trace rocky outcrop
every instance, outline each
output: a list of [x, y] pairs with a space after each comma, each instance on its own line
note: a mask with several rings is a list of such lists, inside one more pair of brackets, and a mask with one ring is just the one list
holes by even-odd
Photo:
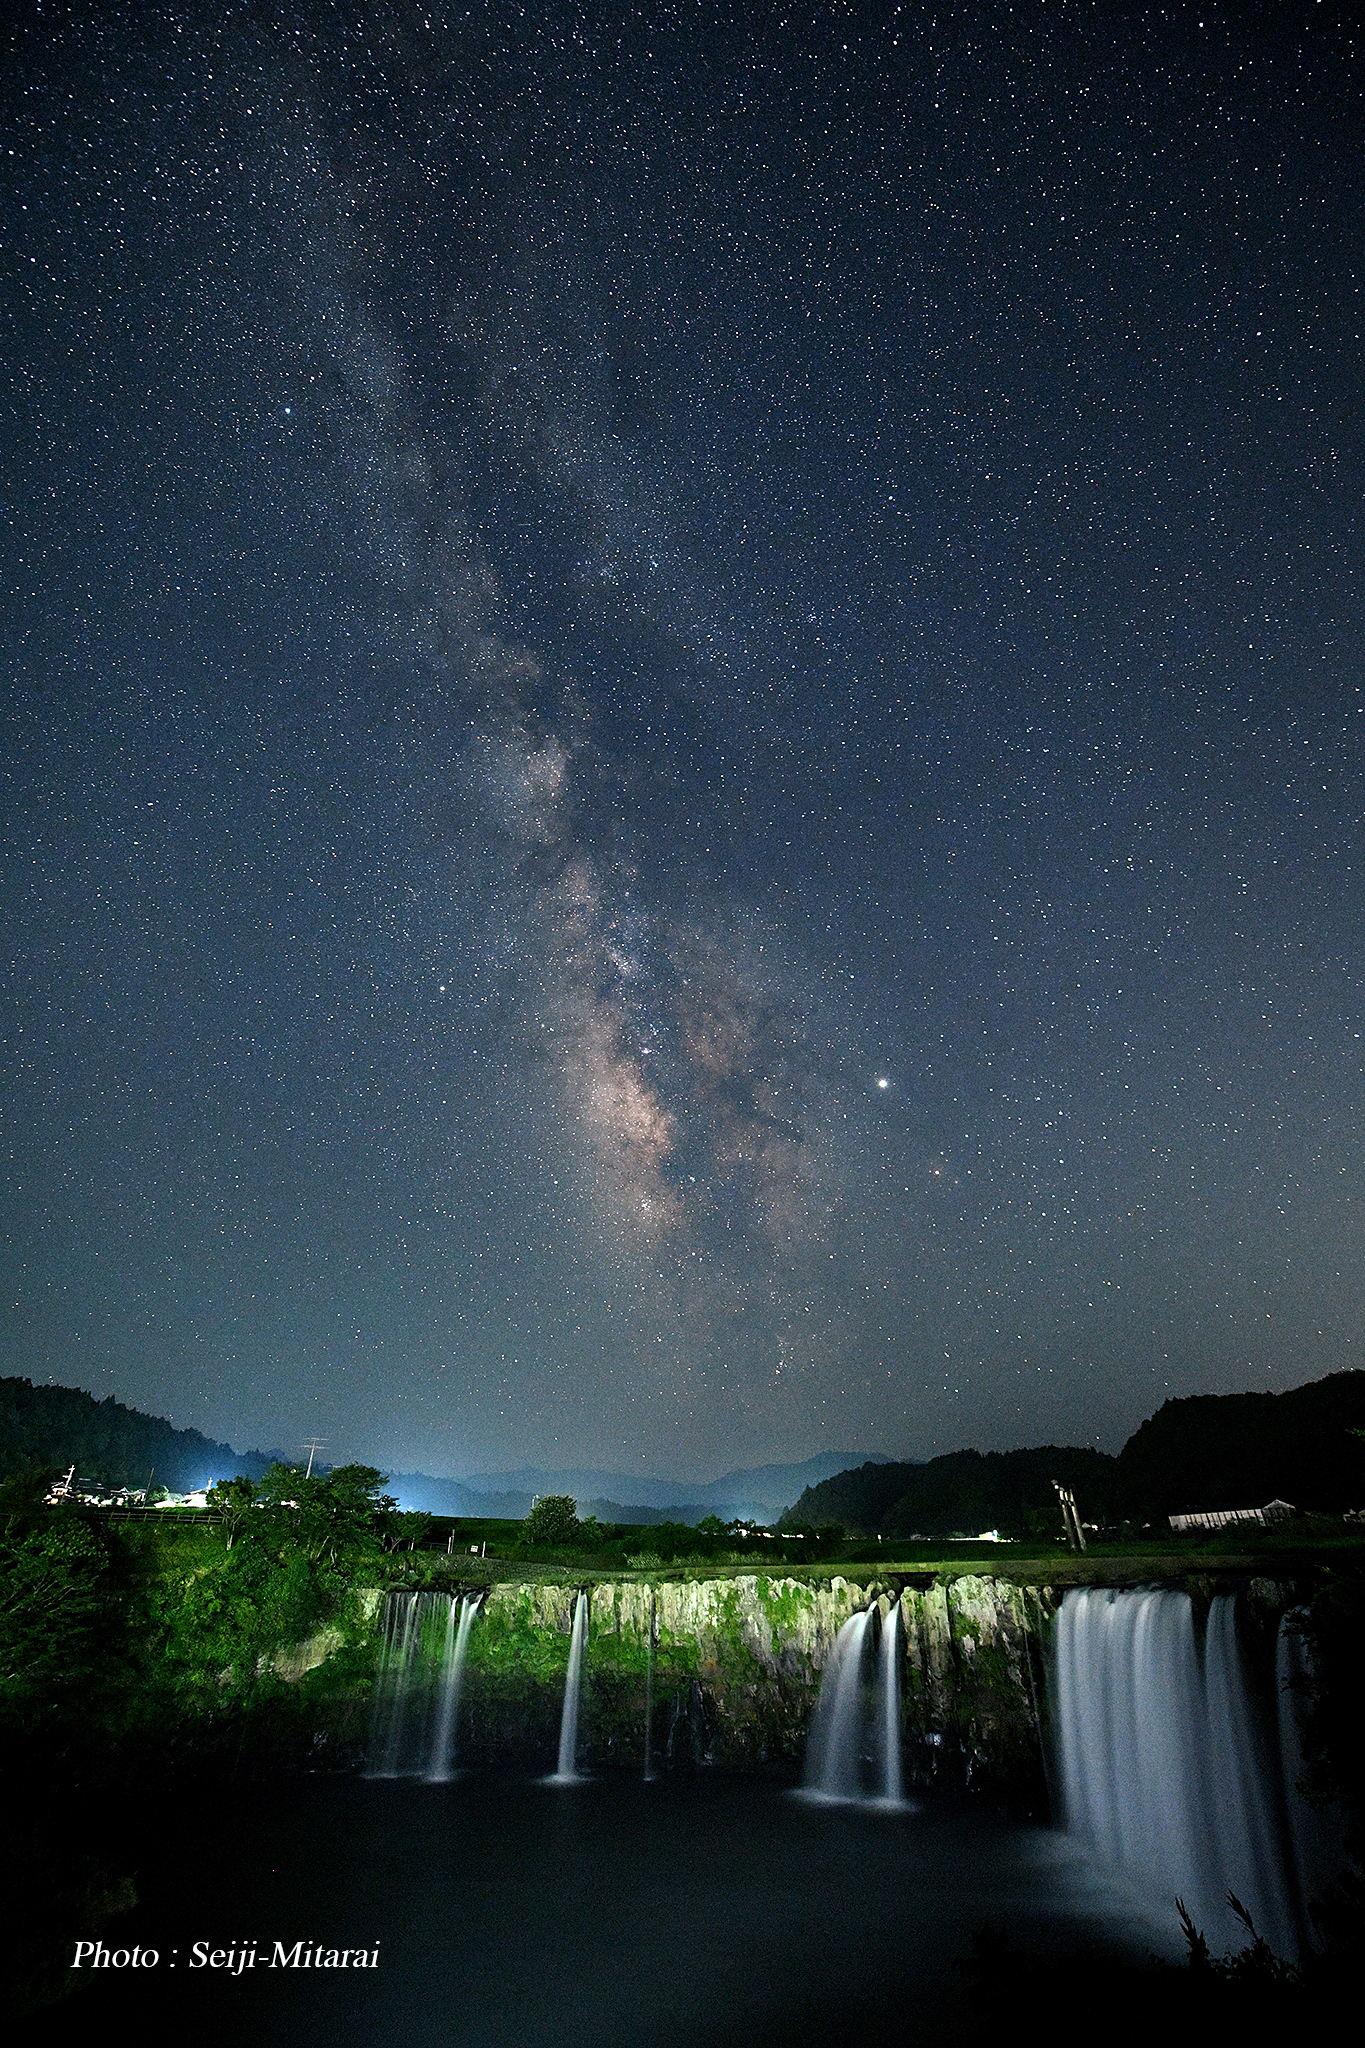
[[277, 1649], [269, 1659], [269, 1664], [276, 1676], [291, 1684], [296, 1684], [311, 1671], [318, 1668], [340, 1649], [345, 1639], [343, 1630], [334, 1624], [317, 1631], [299, 1643]]

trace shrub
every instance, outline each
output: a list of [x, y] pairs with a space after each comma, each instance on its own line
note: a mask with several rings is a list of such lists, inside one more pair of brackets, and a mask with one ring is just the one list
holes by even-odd
[[574, 1497], [545, 1495], [537, 1499], [523, 1524], [523, 1539], [530, 1544], [552, 1546], [571, 1545], [580, 1536], [580, 1526]]

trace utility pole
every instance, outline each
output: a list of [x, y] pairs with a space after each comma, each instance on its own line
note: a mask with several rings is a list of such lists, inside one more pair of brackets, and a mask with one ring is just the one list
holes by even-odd
[[1073, 1492], [1054, 1479], [1052, 1483], [1058, 1495], [1062, 1510], [1068, 1545], [1073, 1552], [1084, 1552], [1087, 1548], [1076, 1505]]
[[321, 1440], [316, 1439], [303, 1443], [302, 1447], [308, 1450], [309, 1456], [305, 1479], [310, 1478], [315, 1455], [323, 1448], [327, 1447], [329, 1440]]

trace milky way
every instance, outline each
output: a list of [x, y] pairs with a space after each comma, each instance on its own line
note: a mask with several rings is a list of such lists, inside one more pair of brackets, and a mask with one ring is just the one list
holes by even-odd
[[150, 10], [136, 25], [78, 5], [19, 23], [5, 86], [6, 655], [6, 1172], [2, 1369], [91, 1387], [229, 1438], [447, 1471], [578, 1462], [693, 1475], [854, 1442], [901, 1455], [1044, 1440], [1115, 1443], [1169, 1393], [1281, 1386], [1360, 1361], [1361, 1263], [1360, 55], [1334, 22], [1084, 10], [683, 10]]

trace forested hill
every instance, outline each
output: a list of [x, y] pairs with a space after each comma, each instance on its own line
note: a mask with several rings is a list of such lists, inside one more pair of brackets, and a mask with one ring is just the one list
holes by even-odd
[[794, 1505], [785, 1511], [780, 1522], [788, 1527], [840, 1524], [851, 1532], [877, 1533], [888, 1510], [906, 1494], [917, 1473], [926, 1468], [916, 1463], [865, 1464], [806, 1487]]
[[1365, 1371], [1345, 1371], [1285, 1392], [1169, 1399], [1126, 1443], [1118, 1459], [1124, 1496], [1159, 1513], [1256, 1505], [1278, 1497], [1301, 1507], [1340, 1510], [1365, 1506], [1365, 1439], [1354, 1432], [1365, 1432]]
[[841, 1524], [851, 1533], [934, 1537], [977, 1533], [996, 1528], [1011, 1536], [1054, 1530], [1059, 1513], [1053, 1479], [1072, 1487], [1085, 1519], [1109, 1521], [1117, 1495], [1117, 1459], [1089, 1449], [1046, 1447], [1002, 1453], [954, 1452], [924, 1463], [862, 1468], [810, 1487], [782, 1519], [786, 1526]]
[[883, 1518], [884, 1533], [899, 1536], [975, 1533], [996, 1527], [1006, 1534], [1051, 1534], [1058, 1525], [1060, 1513], [1054, 1479], [1073, 1491], [1080, 1513], [1087, 1520], [1106, 1525], [1115, 1518], [1118, 1506], [1114, 1458], [1093, 1449], [1048, 1446], [982, 1455], [972, 1450], [945, 1455], [918, 1469], [912, 1483]]
[[867, 1466], [837, 1475], [807, 1489], [783, 1519], [788, 1526], [841, 1524], [852, 1533], [933, 1536], [977, 1533], [990, 1527], [1018, 1536], [1057, 1526], [1055, 1479], [1072, 1488], [1085, 1521], [1163, 1521], [1170, 1512], [1257, 1506], [1279, 1497], [1302, 1509], [1335, 1512], [1365, 1505], [1365, 1436], [1365, 1371], [1346, 1371], [1280, 1394], [1201, 1396], [1169, 1401], [1134, 1433], [1117, 1457], [1091, 1449], [1050, 1447], [1002, 1453], [955, 1452], [922, 1464]]
[[154, 1485], [182, 1493], [202, 1486], [209, 1480], [241, 1473], [258, 1480], [273, 1460], [259, 1451], [242, 1454], [191, 1429], [179, 1430], [163, 1418], [149, 1416], [109, 1398], [101, 1401], [85, 1392], [60, 1386], [34, 1385], [26, 1378], [0, 1378], [0, 1478], [35, 1468], [76, 1466], [78, 1475], [113, 1485], [145, 1487], [152, 1472]]

